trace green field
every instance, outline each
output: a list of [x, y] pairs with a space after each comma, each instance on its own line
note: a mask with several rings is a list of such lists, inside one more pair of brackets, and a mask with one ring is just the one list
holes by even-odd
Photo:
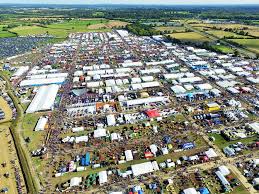
[[0, 25], [0, 38], [6, 38], [11, 37], [15, 37], [16, 35], [7, 31], [3, 31], [3, 27], [6, 25]]
[[234, 144], [238, 142], [241, 142], [245, 144], [251, 143], [255, 142], [258, 138], [256, 136], [254, 137], [246, 138], [233, 141], [228, 141], [223, 138], [220, 134], [211, 134], [208, 136], [213, 137], [215, 138], [214, 144], [215, 143], [220, 149], [224, 149], [223, 148], [228, 146], [232, 144]]
[[198, 33], [194, 32], [186, 32], [184, 33], [174, 33], [169, 35], [172, 37], [178, 39], [182, 41], [191, 42], [206, 42], [206, 41], [210, 42], [212, 40]]
[[234, 53], [234, 50], [231, 48], [227, 46], [221, 45], [214, 45], [211, 47], [218, 51], [225, 53]]
[[243, 45], [249, 49], [257, 53], [259, 53], [259, 39], [228, 39], [239, 44]]
[[156, 27], [155, 29], [162, 32], [167, 31], [169, 31], [171, 33], [181, 32], [185, 32], [186, 28], [185, 27], [177, 26], [163, 26], [159, 27]]
[[65, 38], [67, 37], [69, 33], [78, 32], [100, 31], [108, 31], [111, 29], [89, 29], [88, 26], [98, 24], [105, 23], [109, 22], [107, 20], [103, 20], [99, 19], [101, 20], [75, 20], [52, 24], [45, 26], [35, 26], [37, 25], [29, 26], [20, 26], [10, 29], [11, 32], [15, 32], [16, 33], [20, 36], [26, 36], [33, 35], [48, 34], [53, 36], [57, 38]]
[[231, 32], [220, 30], [212, 30], [208, 31], [205, 31], [210, 34], [218, 37], [219, 38], [229, 37], [240, 38], [248, 38], [249, 36], [238, 35], [238, 34]]
[[46, 27], [49, 28], [60, 29], [78, 31], [83, 31], [87, 29], [87, 26], [95, 24], [103, 23], [107, 23], [109, 21], [104, 19], [100, 19], [98, 20], [77, 20], [67, 21], [59, 23], [47, 25]]
[[16, 37], [16, 35], [7, 31], [0, 31], [0, 38], [7, 38], [12, 37]]
[[27, 143], [28, 149], [30, 151], [37, 149], [40, 147], [44, 139], [46, 131], [34, 131], [35, 125], [36, 127], [37, 122], [41, 115], [42, 114], [38, 114], [34, 113], [35, 114], [26, 114], [23, 121], [22, 125], [23, 127], [23, 138], [25, 139], [29, 137], [31, 141], [30, 143]]

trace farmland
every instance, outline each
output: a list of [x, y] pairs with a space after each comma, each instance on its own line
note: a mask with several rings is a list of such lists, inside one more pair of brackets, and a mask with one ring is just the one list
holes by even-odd
[[211, 47], [217, 51], [219, 51], [223, 53], [234, 53], [234, 50], [230, 47], [222, 45], [214, 45]]
[[212, 40], [198, 33], [194, 32], [186, 32], [184, 33], [176, 33], [170, 34], [170, 36], [176, 39], [178, 39], [185, 42], [206, 42], [206, 41], [210, 42]]
[[2, 37], [15, 36], [15, 34], [9, 33], [11, 32], [16, 33], [20, 36], [32, 36], [46, 34], [53, 36], [57, 38], [66, 38], [70, 33], [77, 32], [85, 32], [94, 31], [98, 32], [103, 31], [109, 31], [114, 27], [119, 27], [124, 26], [128, 23], [119, 21], [102, 19], [86, 19], [82, 20], [78, 20], [62, 21], [57, 23], [53, 23], [48, 25], [41, 25], [37, 24], [25, 25], [27, 24], [16, 26], [18, 27], [11, 28], [8, 32], [0, 31], [0, 37], [2, 33]]
[[239, 38], [249, 38], [249, 36], [245, 36], [236, 34], [237, 33], [230, 32], [219, 30], [211, 30], [209, 31], [205, 31], [208, 33], [218, 37], [219, 38], [226, 38], [230, 37]]
[[259, 39], [229, 39], [232, 41], [244, 46], [253, 51], [257, 53], [259, 53]]
[[67, 37], [69, 33], [76, 32], [85, 32], [93, 30], [94, 31], [98, 31], [102, 30], [97, 28], [95, 29], [89, 29], [88, 26], [95, 25], [101, 23], [109, 23], [105, 20], [93, 20], [75, 21], [71, 20], [73, 21], [68, 21], [57, 23], [52, 24], [44, 26], [19, 26], [11, 29], [10, 31], [16, 33], [20, 36], [39, 35], [44, 34], [48, 34], [53, 36], [57, 38], [65, 38]]
[[162, 26], [160, 27], [156, 27], [155, 29], [162, 32], [167, 32], [167, 34], [179, 32], [185, 32], [186, 29], [184, 27], [178, 26]]
[[[10, 133], [9, 126], [10, 128], [10, 123], [6, 123], [4, 124], [0, 124], [0, 147], [1, 147], [0, 151], [1, 157], [0, 162], [1, 166], [0, 171], [1, 177], [0, 188], [8, 188], [10, 193], [14, 194], [18, 194], [17, 189], [17, 185], [16, 180], [17, 176], [15, 174], [15, 169], [20, 173], [21, 173], [18, 160], [12, 137]], [[24, 181], [22, 178], [20, 181], [21, 185], [25, 186], [24, 185]], [[8, 178], [6, 173], [9, 173]], [[4, 166], [2, 164], [6, 163]]]
[[16, 35], [7, 31], [5, 31], [4, 32], [3, 27], [5, 27], [5, 25], [0, 25], [0, 38], [6, 38], [11, 37], [15, 37]]

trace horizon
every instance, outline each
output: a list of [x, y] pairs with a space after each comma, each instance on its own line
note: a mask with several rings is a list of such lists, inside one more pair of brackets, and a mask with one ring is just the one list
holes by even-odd
[[21, 0], [18, 2], [14, 0], [0, 0], [0, 4], [3, 5], [56, 5], [86, 5], [84, 6], [91, 5], [166, 5], [170, 6], [174, 5], [178, 5], [182, 6], [187, 5], [195, 6], [204, 5], [209, 5], [213, 6], [222, 5], [233, 5], [231, 6], [240, 5], [259, 5], [259, 2], [256, 0], [249, 0], [244, 3], [244, 1], [240, 0], [234, 0], [230, 2], [226, 2], [225, 0], [210, 0], [210, 3], [206, 0], [191, 0], [187, 2], [185, 2], [178, 0], [164, 0], [162, 3], [156, 0], [125, 0], [121, 3], [120, 0], [90, 0], [86, 2], [83, 0], [76, 0], [72, 2], [71, 1], [63, 0]]

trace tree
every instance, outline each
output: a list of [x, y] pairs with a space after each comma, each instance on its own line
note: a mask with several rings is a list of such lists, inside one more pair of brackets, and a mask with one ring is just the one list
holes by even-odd
[[238, 50], [235, 50], [234, 52], [234, 56], [239, 56], [240, 54]]

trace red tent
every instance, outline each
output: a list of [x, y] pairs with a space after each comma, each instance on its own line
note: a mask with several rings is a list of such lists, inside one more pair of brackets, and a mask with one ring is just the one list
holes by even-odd
[[153, 156], [153, 154], [152, 153], [148, 151], [148, 152], [143, 153], [145, 154], [145, 157], [146, 159], [154, 157]]
[[160, 115], [158, 111], [159, 110], [154, 109], [153, 110], [149, 110], [145, 111], [145, 112], [149, 118], [153, 118], [161, 116]]

